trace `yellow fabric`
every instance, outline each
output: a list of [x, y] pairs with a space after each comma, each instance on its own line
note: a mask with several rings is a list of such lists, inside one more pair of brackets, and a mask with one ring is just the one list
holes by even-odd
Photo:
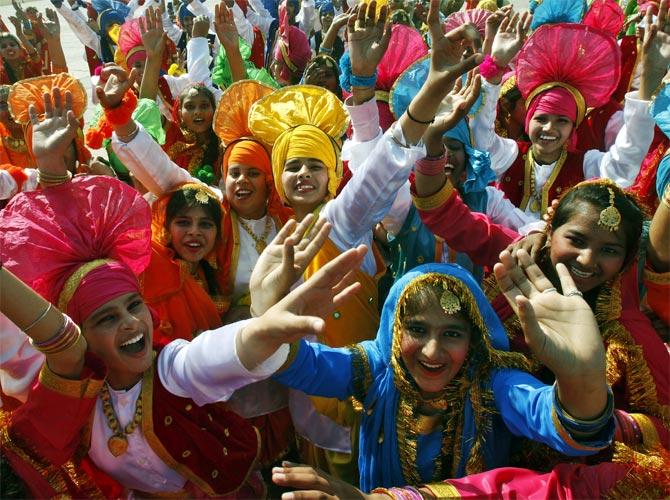
[[282, 183], [282, 174], [286, 161], [296, 158], [313, 158], [319, 160], [326, 166], [328, 173], [328, 192], [331, 198], [335, 196], [342, 177], [343, 169], [338, 146], [336, 142], [320, 129], [311, 125], [301, 125], [283, 132], [276, 141], [272, 153], [272, 168], [277, 192], [282, 200], [287, 203]]
[[107, 30], [107, 33], [111, 40], [117, 45], [118, 41], [121, 26], [118, 24], [111, 24]]
[[488, 10], [492, 12], [494, 12], [498, 10], [498, 6], [496, 1], [494, 0], [483, 0], [478, 3], [477, 8], [480, 9]]

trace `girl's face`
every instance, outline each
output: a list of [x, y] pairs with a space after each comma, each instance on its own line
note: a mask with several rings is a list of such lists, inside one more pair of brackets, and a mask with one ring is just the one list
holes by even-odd
[[324, 200], [328, 192], [328, 171], [326, 166], [319, 160], [312, 158], [293, 158], [286, 161], [282, 175], [282, 184], [286, 198], [291, 206], [295, 209], [301, 207], [306, 207], [310, 210], [314, 208]]
[[214, 111], [212, 104], [208, 97], [200, 93], [193, 95], [187, 95], [182, 101], [180, 109], [180, 116], [183, 124], [187, 129], [196, 134], [206, 132], [211, 129]]
[[443, 142], [446, 148], [447, 156], [447, 162], [445, 166], [445, 171], [450, 177], [454, 186], [458, 188], [466, 179], [466, 158], [463, 143], [455, 139], [445, 138]]
[[99, 357], [104, 363], [109, 371], [107, 379], [112, 387], [116, 389], [129, 388], [137, 382], [145, 371], [151, 367], [152, 361], [152, 343], [153, 325], [150, 312], [139, 293], [135, 292], [122, 295], [108, 302], [99, 308], [83, 322], [82, 331], [88, 345], [88, 349]]
[[332, 12], [328, 11], [327, 11], [320, 14], [320, 20], [322, 27], [322, 32], [324, 36], [330, 27], [332, 23], [334, 16]]
[[600, 209], [588, 203], [580, 202], [579, 211], [565, 223], [549, 234], [548, 241], [550, 248], [550, 258], [553, 266], [560, 262], [566, 265], [578, 289], [584, 293], [590, 291], [616, 276], [622, 269], [626, 255], [626, 239], [622, 228], [612, 232], [598, 224]]
[[420, 313], [405, 317], [402, 322], [401, 355], [405, 367], [416, 383], [421, 393], [424, 398], [431, 398], [439, 395], [456, 375], [466, 360], [469, 348], [472, 328], [469, 321], [460, 314], [450, 315], [446, 313], [434, 299], [429, 307]]
[[537, 159], [547, 162], [552, 162], [557, 160], [573, 129], [573, 123], [568, 116], [543, 113], [536, 113], [529, 122], [529, 129], [528, 134], [533, 147], [533, 153]]
[[218, 233], [218, 229], [215, 221], [202, 207], [198, 206], [197, 207], [187, 208], [178, 213], [172, 220], [169, 225], [169, 231], [171, 239], [171, 244], [176, 253], [185, 261], [193, 264], [197, 264], [213, 250]]
[[228, 171], [225, 180], [225, 194], [231, 205], [238, 215], [244, 218], [251, 219], [257, 219], [261, 217], [265, 214], [268, 195], [266, 180], [266, 174], [261, 170], [252, 166], [240, 164], [233, 164], [228, 166]]
[[17, 60], [20, 56], [20, 48], [17, 42], [13, 38], [8, 37], [4, 38], [0, 38], [0, 57], [5, 60], [12, 61]]

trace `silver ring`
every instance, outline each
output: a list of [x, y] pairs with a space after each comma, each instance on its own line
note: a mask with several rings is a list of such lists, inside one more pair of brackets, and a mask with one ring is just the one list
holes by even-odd
[[551, 287], [546, 289], [541, 292], [542, 294], [555, 292], [558, 290], [554, 287]]
[[583, 295], [581, 291], [577, 290], [574, 290], [564, 295], [567, 297], [574, 296], [578, 296], [583, 297]]

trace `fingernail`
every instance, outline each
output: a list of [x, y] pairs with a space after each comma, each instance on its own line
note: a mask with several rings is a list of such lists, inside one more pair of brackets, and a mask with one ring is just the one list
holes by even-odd
[[293, 500], [294, 496], [293, 492], [286, 492], [288, 493], [283, 493], [281, 497], [284, 500]]

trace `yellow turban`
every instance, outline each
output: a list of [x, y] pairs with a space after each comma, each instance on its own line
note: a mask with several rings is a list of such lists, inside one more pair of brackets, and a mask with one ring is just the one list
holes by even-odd
[[477, 8], [479, 9], [488, 10], [492, 12], [494, 12], [498, 10], [498, 6], [496, 1], [494, 0], [483, 0], [478, 3]]
[[340, 156], [339, 145], [330, 136], [314, 125], [302, 124], [281, 133], [275, 142], [272, 154], [272, 166], [276, 189], [282, 200], [287, 203], [282, 183], [282, 175], [285, 163], [294, 158], [311, 158], [319, 160], [326, 166], [328, 173], [328, 193], [332, 199], [335, 195], [342, 177], [342, 164]]

